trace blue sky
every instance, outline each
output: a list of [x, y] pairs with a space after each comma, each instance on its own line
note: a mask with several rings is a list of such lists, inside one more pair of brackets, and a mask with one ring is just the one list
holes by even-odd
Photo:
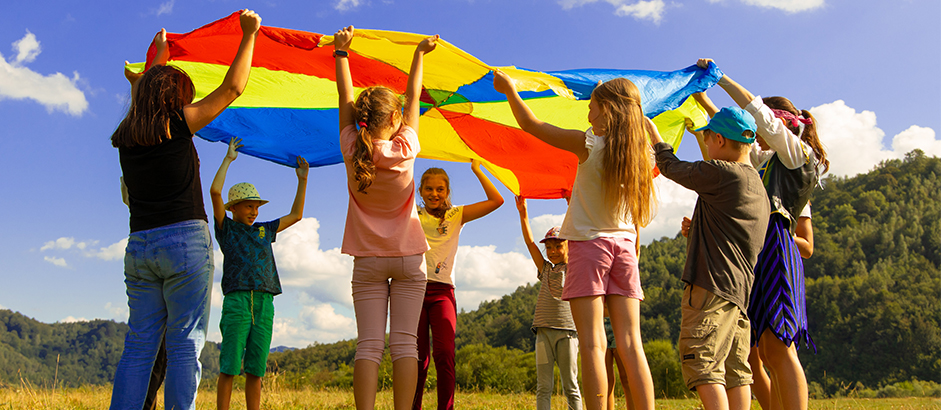
[[[63, 1], [7, 2], [0, 18], [0, 191], [7, 195], [1, 208], [8, 234], [0, 236], [0, 306], [46, 322], [100, 318], [126, 320], [127, 311], [123, 274], [123, 242], [128, 232], [128, 211], [120, 200], [118, 155], [108, 139], [125, 112], [129, 87], [121, 74], [124, 60], [141, 61], [155, 31], [186, 32], [242, 8], [252, 8], [262, 16], [263, 24], [330, 34], [344, 26], [436, 34], [492, 65], [511, 65], [540, 70], [587, 68], [641, 69], [671, 71], [693, 64], [698, 57], [713, 57], [722, 70], [758, 95], [786, 95], [800, 108], [810, 109], [818, 119], [821, 137], [829, 149], [832, 174], [852, 176], [918, 146], [931, 155], [941, 156], [941, 5], [937, 0], [857, 1], [835, 0], [692, 0], [519, 1], [511, 0], [365, 1], [361, 0], [232, 2], [228, 1], [79, 2]], [[304, 221], [279, 235], [275, 253], [286, 292], [275, 299], [277, 312], [273, 345], [299, 346], [354, 337], [349, 284], [351, 259], [339, 253], [347, 200], [342, 166], [312, 169]], [[518, 216], [509, 190], [499, 187], [508, 203], [491, 215], [468, 225], [463, 232], [455, 275], [459, 308], [473, 310], [480, 301], [497, 297], [535, 279], [535, 272], [520, 239]], [[262, 208], [259, 221], [288, 214], [296, 181], [293, 170], [242, 155], [230, 169], [228, 183], [251, 181], [271, 203]], [[690, 213], [696, 196], [669, 183], [661, 183], [661, 211], [652, 225], [641, 232], [643, 242], [677, 233], [681, 217]], [[454, 204], [466, 204], [485, 198], [468, 165], [419, 160], [415, 172], [440, 165], [452, 175]], [[562, 219], [564, 201], [529, 201], [537, 236]], [[196, 140], [205, 190], [225, 153], [225, 145]], [[214, 295], [210, 340], [217, 340], [221, 295]], [[700, 159], [691, 138], [679, 148], [681, 159]], [[708, 93], [720, 105], [732, 104], [719, 88]], [[217, 255], [216, 290], [221, 276], [221, 254]]]

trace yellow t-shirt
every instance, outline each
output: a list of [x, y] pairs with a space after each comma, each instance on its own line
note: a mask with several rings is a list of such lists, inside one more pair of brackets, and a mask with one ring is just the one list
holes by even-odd
[[462, 228], [463, 206], [456, 206], [446, 211], [444, 218], [440, 219], [430, 214], [422, 207], [418, 207], [418, 215], [430, 250], [425, 252], [425, 256], [428, 280], [453, 285], [453, 281], [451, 275], [458, 246], [459, 235]]

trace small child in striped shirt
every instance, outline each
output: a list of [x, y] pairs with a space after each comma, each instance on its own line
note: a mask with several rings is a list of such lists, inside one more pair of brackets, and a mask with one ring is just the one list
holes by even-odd
[[537, 410], [549, 410], [554, 381], [553, 364], [558, 365], [564, 394], [567, 400], [569, 409], [582, 409], [577, 377], [578, 340], [574, 322], [568, 302], [561, 299], [568, 257], [566, 240], [559, 238], [560, 227], [552, 227], [540, 242], [544, 244], [546, 251], [545, 259], [536, 244], [531, 231], [525, 199], [517, 197], [516, 201], [520, 216], [523, 238], [537, 268], [537, 277], [542, 283], [537, 299], [532, 329], [536, 334], [537, 390], [536, 388]]

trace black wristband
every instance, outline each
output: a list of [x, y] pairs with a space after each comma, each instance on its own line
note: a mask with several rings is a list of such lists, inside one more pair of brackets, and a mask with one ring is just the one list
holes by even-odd
[[339, 57], [343, 57], [345, 58], [349, 56], [349, 54], [347, 51], [339, 50], [334, 50], [333, 52], [333, 56], [334, 58]]

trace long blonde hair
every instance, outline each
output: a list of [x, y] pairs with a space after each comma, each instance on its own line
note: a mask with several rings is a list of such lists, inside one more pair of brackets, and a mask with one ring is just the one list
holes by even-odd
[[645, 122], [639, 90], [631, 81], [625, 78], [617, 78], [599, 85], [592, 93], [592, 98], [605, 115], [604, 130], [605, 142], [603, 154], [603, 174], [607, 205], [614, 209], [620, 219], [629, 220], [643, 227], [649, 224], [653, 217], [656, 204], [652, 171], [653, 166], [649, 156], [649, 144], [645, 129]]
[[395, 115], [401, 115], [402, 103], [398, 95], [388, 88], [381, 86], [373, 86], [363, 90], [357, 98], [353, 105], [354, 113], [354, 119], [358, 126], [358, 137], [354, 145], [354, 151], [352, 156], [354, 176], [358, 184], [358, 192], [365, 193], [367, 188], [371, 185], [375, 177], [376, 169], [373, 159], [373, 145], [370, 133], [378, 132], [389, 124], [390, 118]]

